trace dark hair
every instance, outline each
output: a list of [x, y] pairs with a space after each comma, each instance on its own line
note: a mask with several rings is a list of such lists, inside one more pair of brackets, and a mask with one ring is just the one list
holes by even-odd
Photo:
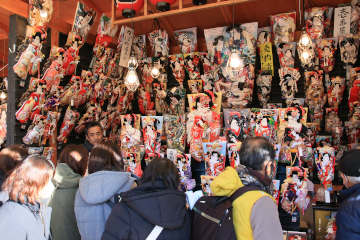
[[264, 162], [268, 160], [274, 161], [275, 159], [275, 151], [273, 146], [266, 138], [262, 137], [248, 137], [243, 140], [241, 147], [239, 151], [239, 155], [242, 163], [244, 166], [249, 167], [255, 170], [262, 170], [263, 168]]
[[354, 44], [354, 38], [345, 38], [341, 41], [340, 46], [343, 47], [348, 43], [352, 45]]
[[170, 107], [171, 102], [171, 98], [173, 97], [177, 99], [179, 101], [182, 99], [180, 95], [176, 94], [171, 93], [173, 92], [168, 91], [166, 97], [165, 96], [165, 101]]
[[270, 72], [266, 70], [265, 70], [261, 72], [260, 75], [261, 76], [271, 76]]
[[[59, 158], [59, 162], [62, 163], [66, 163], [74, 172], [80, 174], [78, 175], [84, 176], [86, 172], [87, 165], [88, 163], [89, 153], [87, 149], [80, 145], [78, 145], [72, 144], [65, 147], [62, 151]], [[76, 159], [76, 155], [75, 158], [71, 153], [75, 152], [79, 153], [81, 157], [80, 159]]]
[[[290, 176], [293, 177], [293, 175], [297, 175], [300, 181], [302, 181], [304, 179], [304, 175], [300, 176], [299, 177], [299, 172], [294, 170], [294, 171], [291, 172]], [[304, 173], [304, 170], [301, 166], [300, 168]]]
[[[303, 116], [303, 114], [301, 110], [301, 107], [293, 107], [296, 108], [298, 110], [299, 114], [299, 119], [298, 117], [297, 122], [301, 122], [300, 121]], [[286, 114], [286, 116], [291, 116], [291, 111], [288, 111]]]
[[94, 146], [89, 157], [88, 172], [90, 174], [100, 171], [104, 170], [111, 171], [124, 171], [124, 162], [120, 151], [116, 144], [110, 141], [106, 142], [102, 142]]
[[[214, 103], [213, 104], [212, 96], [206, 91], [202, 91], [201, 93], [206, 95], [210, 98], [210, 102], [209, 104], [210, 108], [213, 107]], [[193, 108], [196, 109], [197, 109], [197, 103], [201, 102], [200, 101], [201, 96], [198, 96], [196, 99], [195, 104]], [[217, 97], [217, 96], [214, 92], [214, 96]]]
[[313, 76], [316, 80], [316, 76], [313, 74], [311, 76], [310, 74], [309, 80], [310, 78], [310, 81]]
[[28, 156], [29, 154], [27, 148], [22, 145], [10, 145], [10, 146], [4, 149], [0, 152], [0, 171], [2, 171], [6, 173], [14, 169], [18, 163]]
[[235, 114], [236, 115], [234, 115], [230, 117], [230, 121], [229, 121], [231, 125], [231, 123], [234, 119], [237, 123], [239, 127], [243, 127], [243, 124], [246, 119], [245, 118], [243, 115], [240, 117], [239, 116]]
[[268, 32], [266, 31], [262, 31], [259, 33], [259, 37], [261, 33], [264, 33], [264, 38], [267, 38], [268, 36]]
[[171, 189], [178, 189], [180, 180], [177, 167], [176, 166], [172, 161], [166, 158], [161, 158], [155, 157], [149, 164], [145, 169], [139, 181], [139, 186], [148, 182], [152, 182], [152, 186], [156, 180], [162, 180], [165, 184], [166, 188]]
[[85, 135], [88, 135], [88, 131], [89, 129], [97, 126], [100, 127], [101, 131], [103, 131], [102, 125], [97, 121], [89, 121], [91, 122], [87, 122], [85, 125]]
[[124, 125], [126, 121], [127, 122], [132, 126], [134, 126], [135, 122], [135, 119], [133, 114], [129, 114], [131, 117], [131, 121], [129, 122], [127, 118], [124, 118]]
[[211, 157], [212, 156], [215, 154], [217, 154], [218, 158], [220, 155], [218, 152], [214, 151], [211, 153]]
[[328, 155], [328, 156], [330, 160], [331, 156], [329, 153], [324, 153], [321, 159], [322, 162], [324, 160], [322, 159], [326, 156], [324, 155]]
[[21, 162], [18, 164], [5, 181], [2, 187], [3, 190], [9, 194], [9, 199], [15, 201], [15, 202], [19, 201], [25, 204], [26, 198], [30, 204], [35, 204], [35, 201], [38, 201], [38, 196], [41, 190], [48, 184], [48, 180], [52, 177], [54, 170], [54, 165], [44, 157], [36, 154], [37, 155], [31, 155], [27, 157]]
[[217, 46], [219, 41], [224, 41], [224, 36], [219, 36], [217, 37], [216, 37], [214, 42], [213, 45], [213, 46]]

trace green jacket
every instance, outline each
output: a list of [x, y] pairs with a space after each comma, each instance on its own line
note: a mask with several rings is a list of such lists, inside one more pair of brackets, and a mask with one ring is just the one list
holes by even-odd
[[67, 239], [72, 240], [81, 240], [81, 238], [77, 225], [74, 209], [74, 204], [75, 196], [79, 186], [79, 181], [81, 176], [73, 171], [66, 163], [58, 163], [55, 173], [54, 179], [57, 183], [57, 188], [50, 199], [49, 206], [52, 207], [51, 224], [51, 228], [53, 240], [63, 240]]

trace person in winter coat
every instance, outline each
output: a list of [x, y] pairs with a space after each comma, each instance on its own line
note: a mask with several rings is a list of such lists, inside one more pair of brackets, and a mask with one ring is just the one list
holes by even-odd
[[49, 199], [55, 188], [51, 180], [54, 172], [54, 165], [44, 157], [39, 155], [30, 155], [21, 162], [16, 167], [7, 178], [3, 184], [3, 188], [9, 195], [9, 199], [0, 209], [0, 240], [51, 240], [50, 229], [51, 208], [46, 207], [45, 199]]
[[103, 129], [101, 124], [97, 121], [91, 121], [85, 124], [85, 135], [86, 139], [83, 145], [88, 151], [90, 153], [93, 147], [97, 144], [101, 142], [103, 138]]
[[336, 240], [351, 239], [360, 239], [360, 172], [360, 149], [356, 149], [345, 152], [341, 158], [339, 164], [339, 169], [346, 189], [339, 191], [339, 196], [338, 201], [340, 204], [336, 217]]
[[86, 171], [89, 155], [87, 149], [79, 145], [67, 145], [62, 151], [55, 172], [54, 181], [57, 188], [56, 189], [49, 201], [49, 206], [52, 207], [51, 224], [51, 229], [53, 240], [62, 240], [66, 239], [77, 240], [82, 240], [78, 229], [74, 209], [74, 204], [75, 196], [79, 186], [79, 181]]
[[94, 146], [89, 157], [88, 172], [90, 174], [80, 180], [79, 187], [75, 197], [75, 213], [77, 224], [82, 240], [99, 240], [104, 232], [106, 220], [110, 214], [112, 209], [111, 205], [115, 203], [115, 197], [122, 192], [130, 190], [134, 183], [135, 178], [132, 178], [130, 172], [124, 172], [124, 162], [121, 156], [121, 152], [115, 144], [111, 142], [103, 142]]
[[[6, 174], [13, 170], [20, 161], [21, 161], [29, 155], [27, 149], [21, 145], [11, 145], [8, 147], [3, 149], [0, 153], [0, 190], [1, 192], [1, 187], [6, 178]], [[2, 206], [4, 202], [8, 199], [8, 194], [2, 191], [1, 193], [0, 191], [0, 207]]]
[[191, 238], [191, 221], [190, 214], [186, 206], [186, 195], [182, 192], [178, 190], [179, 186], [179, 176], [178, 171], [175, 165], [171, 160], [164, 158], [156, 158], [149, 163], [140, 179], [139, 186], [126, 192], [120, 194], [121, 200], [113, 209], [106, 223], [105, 230], [102, 236], [101, 240], [123, 240], [127, 239], [132, 240], [143, 240], [147, 238], [154, 229], [159, 229], [163, 228], [157, 238], [158, 240], [167, 239], [178, 240], [182, 239], [185, 240]]
[[260, 137], [248, 137], [243, 140], [239, 153], [242, 165], [236, 169], [228, 167], [214, 179], [210, 186], [213, 193], [217, 196], [226, 196], [230, 197], [236, 190], [245, 186], [256, 186], [263, 190], [254, 190], [246, 192], [233, 202], [233, 221], [237, 239], [256, 240], [270, 239], [273, 240], [283, 240], [282, 228], [280, 222], [277, 207], [274, 200], [271, 195], [271, 187], [272, 182], [270, 177], [274, 169], [275, 153], [274, 147], [266, 138]]

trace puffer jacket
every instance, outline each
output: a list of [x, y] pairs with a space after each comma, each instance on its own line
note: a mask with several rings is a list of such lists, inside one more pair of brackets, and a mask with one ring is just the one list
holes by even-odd
[[236, 236], [238, 240], [251, 240], [266, 239], [279, 240], [284, 239], [276, 205], [271, 195], [266, 192], [270, 192], [271, 179], [264, 176], [258, 172], [249, 168], [243, 167], [235, 169], [231, 167], [227, 167], [224, 172], [220, 173], [213, 181], [210, 186], [213, 193], [217, 196], [226, 196], [230, 197], [236, 190], [245, 186], [256, 186], [264, 190], [263, 191], [257, 190], [248, 191], [236, 199], [233, 203], [233, 220]]
[[337, 202], [340, 202], [340, 206], [337, 213], [336, 218], [336, 225], [337, 229], [336, 234], [336, 240], [341, 240], [348, 239], [346, 240], [355, 239], [360, 239], [360, 227], [359, 229], [360, 223], [360, 183], [346, 189], [339, 191], [340, 196]]
[[77, 227], [76, 217], [74, 211], [74, 202], [76, 193], [78, 189], [79, 183], [81, 176], [73, 171], [66, 163], [58, 163], [55, 173], [54, 179], [56, 182], [57, 187], [50, 200], [49, 201], [49, 206], [52, 207], [51, 224], [51, 228], [53, 240], [61, 240], [66, 239], [77, 240], [81, 240], [81, 237]]
[[25, 203], [17, 202], [8, 199], [0, 209], [0, 240], [51, 240], [50, 228], [51, 208], [46, 206], [46, 202], [42, 203], [30, 204], [26, 199]]
[[142, 240], [146, 239], [156, 225], [164, 227], [157, 240], [171, 239], [174, 240], [186, 240], [191, 238], [191, 221], [190, 214], [186, 207], [186, 195], [181, 191], [174, 189], [166, 189], [164, 182], [160, 180], [154, 182], [154, 186], [151, 182], [146, 183], [127, 192], [121, 194], [121, 202], [115, 205], [106, 223], [105, 230], [101, 240], [121, 240], [125, 239], [132, 240]]
[[130, 190], [134, 180], [129, 172], [107, 171], [98, 171], [100, 172], [93, 173], [81, 179], [80, 178], [79, 187], [75, 197], [75, 213], [77, 224], [82, 240], [99, 240], [104, 232], [106, 220], [110, 214], [112, 209], [106, 202], [109, 200], [114, 202], [114, 195]]

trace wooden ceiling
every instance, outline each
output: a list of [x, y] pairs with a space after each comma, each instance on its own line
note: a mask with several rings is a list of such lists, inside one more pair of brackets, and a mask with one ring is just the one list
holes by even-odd
[[[299, 6], [299, 2], [302, 8], [303, 1], [306, 1], [306, 8], [313, 6], [331, 6], [336, 7], [341, 3], [347, 3], [351, 0], [244, 0], [244, 2], [235, 5], [235, 23], [239, 23], [258, 22], [260, 27], [270, 26], [269, 14], [270, 15], [297, 10], [297, 27], [300, 31]], [[226, 6], [224, 7], [214, 8], [193, 12], [164, 17], [159, 19], [160, 24], [162, 28], [167, 30], [170, 36], [174, 36], [172, 31], [192, 27], [197, 27], [198, 41], [199, 51], [206, 51], [204, 32], [205, 29], [228, 25], [232, 24], [232, 6]], [[8, 43], [7, 38], [9, 23], [9, 16], [12, 14], [18, 14], [25, 17], [28, 15], [28, 1], [24, 0], [0, 0], [0, 69], [4, 64], [2, 61], [4, 55], [7, 59], [8, 51]], [[52, 26], [61, 32], [67, 33], [73, 23], [77, 1], [73, 0], [54, 0], [54, 11], [50, 27]], [[114, 0], [79, 0], [83, 3], [91, 7], [99, 12], [99, 16], [103, 13], [110, 17], [111, 15], [111, 6]], [[134, 23], [135, 34], [147, 34], [152, 30], [153, 20], [145, 20], [143, 21]], [[86, 42], [94, 43], [99, 18], [98, 16], [88, 38]], [[175, 54], [180, 52], [174, 40], [170, 40], [170, 54]], [[193, 5], [191, 0], [183, 0], [183, 8]], [[116, 19], [118, 20], [123, 18], [120, 11], [116, 11]], [[156, 12], [154, 5], [149, 4], [148, 11]], [[178, 9], [178, 1], [170, 9]], [[148, 56], [152, 55], [150, 47], [148, 45]], [[117, 35], [111, 46], [115, 46], [117, 39]], [[208, 0], [209, 4], [218, 0]], [[143, 15], [143, 10], [138, 14]], [[2, 72], [0, 72], [0, 77], [3, 77]], [[126, 25], [131, 27], [131, 23]]]

